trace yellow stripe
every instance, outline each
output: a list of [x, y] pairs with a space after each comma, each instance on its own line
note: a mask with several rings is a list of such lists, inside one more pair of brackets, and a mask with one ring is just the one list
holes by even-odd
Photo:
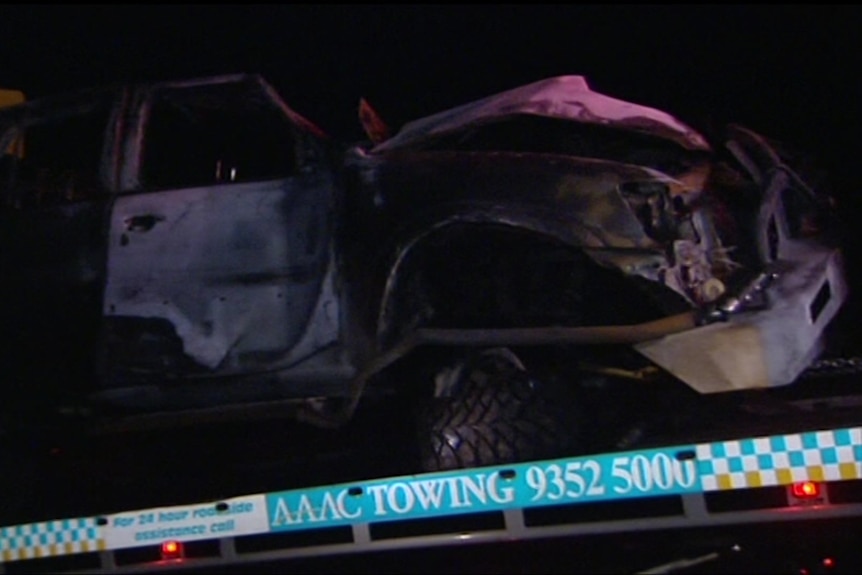
[[787, 485], [793, 483], [793, 479], [792, 474], [790, 470], [786, 468], [776, 469], [776, 474], [779, 485]]
[[806, 468], [808, 479], [812, 481], [824, 481], [825, 477], [824, 470], [822, 466], [810, 466]]
[[72, 542], [68, 541], [64, 543], [65, 554], [70, 554], [74, 553], [74, 546]]
[[733, 488], [731, 480], [731, 476], [728, 474], [719, 474], [716, 479], [717, 479], [718, 488], [721, 490], [727, 490]]
[[751, 471], [745, 473], [747, 487], [759, 487], [763, 486], [762, 478], [759, 471]]
[[98, 539], [97, 542], [97, 548], [99, 551], [103, 551], [107, 550], [107, 547], [105, 539]]
[[858, 468], [856, 463], [839, 463], [839, 472], [841, 479], [855, 479], [860, 478]]

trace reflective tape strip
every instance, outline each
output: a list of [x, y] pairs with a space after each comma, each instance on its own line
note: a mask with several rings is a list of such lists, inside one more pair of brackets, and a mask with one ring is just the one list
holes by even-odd
[[194, 540], [286, 530], [507, 509], [602, 500], [784, 485], [803, 480], [828, 481], [862, 479], [862, 427], [762, 437], [599, 455], [390, 478], [239, 497], [221, 502], [133, 511], [107, 516], [100, 527], [95, 517], [48, 521], [0, 528], [0, 562], [157, 544], [168, 539]]
[[851, 428], [717, 442], [696, 446], [697, 465], [703, 491], [710, 491], [783, 485], [801, 481], [830, 481], [862, 479], [862, 428]]
[[18, 525], [0, 528], [0, 561], [4, 562], [47, 557], [105, 550], [106, 545], [103, 533], [94, 518], [75, 518]]

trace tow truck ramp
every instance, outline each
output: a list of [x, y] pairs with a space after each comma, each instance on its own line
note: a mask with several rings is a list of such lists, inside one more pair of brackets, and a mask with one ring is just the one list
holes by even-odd
[[0, 527], [0, 573], [42, 572], [136, 572], [210, 567], [327, 555], [578, 535], [621, 533], [649, 530], [862, 516], [862, 426], [803, 432], [461, 470], [394, 477], [248, 495], [187, 505], [131, 510], [98, 516], [67, 518]]

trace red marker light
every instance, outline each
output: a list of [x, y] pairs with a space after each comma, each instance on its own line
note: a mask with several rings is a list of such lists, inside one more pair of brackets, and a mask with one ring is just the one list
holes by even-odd
[[167, 541], [162, 543], [161, 548], [161, 555], [163, 560], [176, 559], [182, 558], [184, 554], [183, 546], [181, 542], [175, 541]]
[[795, 483], [792, 485], [791, 492], [794, 497], [800, 499], [813, 499], [821, 496], [821, 487], [819, 483], [811, 481], [805, 481], [803, 482]]
[[834, 565], [834, 561], [831, 557], [827, 557], [822, 560], [823, 567], [828, 568], [832, 568]]

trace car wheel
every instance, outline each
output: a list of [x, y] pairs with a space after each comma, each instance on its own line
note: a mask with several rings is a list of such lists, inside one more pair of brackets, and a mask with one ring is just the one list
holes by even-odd
[[575, 401], [571, 389], [551, 386], [532, 377], [516, 355], [507, 349], [492, 349], [468, 355], [452, 366], [438, 372], [435, 382], [435, 397], [420, 408], [420, 445], [421, 465], [425, 471], [456, 469], [560, 457], [577, 453], [580, 447]]

